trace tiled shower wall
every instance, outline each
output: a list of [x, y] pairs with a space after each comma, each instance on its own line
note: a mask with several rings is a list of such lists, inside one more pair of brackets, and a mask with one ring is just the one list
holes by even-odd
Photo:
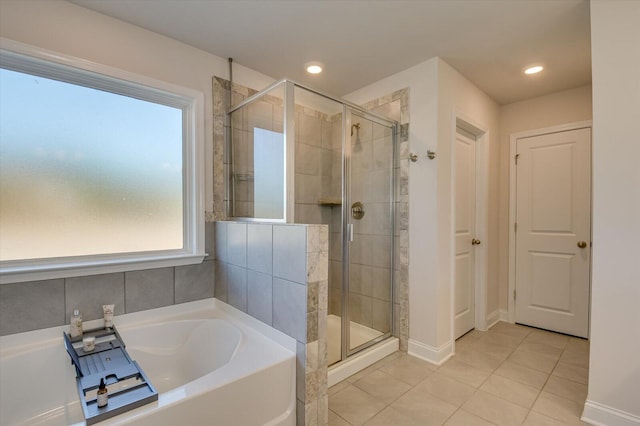
[[296, 133], [295, 160], [295, 223], [324, 224], [330, 224], [332, 208], [331, 203], [341, 199], [341, 127], [342, 123], [341, 115], [330, 117], [326, 114], [309, 108], [296, 105], [295, 122]]
[[299, 425], [325, 425], [328, 421], [326, 325], [327, 313], [327, 287], [328, 235], [327, 226], [216, 221], [215, 297], [228, 303], [296, 339], [297, 343], [297, 370], [296, 374], [297, 420]]
[[201, 264], [124, 272], [17, 283], [0, 285], [0, 335], [5, 335], [68, 324], [74, 309], [79, 309], [85, 321], [102, 318], [102, 304], [115, 304], [115, 315], [134, 312], [213, 297], [214, 293], [214, 273], [213, 250], [214, 223], [207, 223], [205, 244], [208, 256]]
[[[339, 200], [341, 196], [341, 113], [330, 118], [327, 114], [296, 104], [295, 113], [295, 212], [294, 223], [329, 224], [330, 220], [331, 210], [321, 204], [321, 200]], [[230, 120], [232, 132], [232, 148], [234, 171], [230, 170], [231, 158], [224, 157], [224, 175], [233, 183], [229, 190], [235, 194], [233, 207], [231, 203], [231, 194], [225, 194], [226, 217], [253, 217], [254, 165], [254, 127], [275, 132], [283, 133], [283, 100], [269, 93], [233, 113]], [[231, 95], [235, 105], [254, 92], [235, 85]], [[217, 92], [227, 92], [228, 82], [215, 79], [218, 88]]]
[[254, 217], [254, 185], [255, 181], [254, 164], [254, 127], [278, 133], [283, 133], [283, 102], [280, 98], [267, 94], [249, 105], [233, 113], [231, 117], [233, 157], [234, 170], [230, 169], [231, 158], [228, 159], [226, 175], [234, 183], [229, 190], [235, 192], [234, 205], [229, 204], [229, 209], [236, 209], [227, 211], [228, 216], [245, 217]]
[[[319, 199], [334, 200], [341, 198], [341, 114], [331, 116], [296, 105], [296, 222], [329, 224], [330, 259], [329, 274], [329, 314], [341, 315], [342, 256], [341, 235], [341, 206], [317, 205]], [[395, 238], [394, 242], [395, 258], [393, 269], [395, 283], [393, 301], [394, 335], [399, 337], [401, 350], [407, 351], [409, 298], [408, 291], [408, 217], [409, 89], [403, 89], [364, 104], [364, 108], [391, 118], [400, 122], [395, 169], [397, 177], [395, 191]], [[214, 210], [206, 216], [220, 221], [227, 218], [229, 195], [225, 189], [225, 176], [229, 176], [228, 158], [225, 153], [225, 133], [226, 113], [230, 96], [234, 106], [257, 91], [236, 84], [232, 87], [227, 80], [213, 77], [214, 117]], [[313, 153], [317, 154], [320, 148], [320, 176], [318, 176], [318, 164], [307, 164]], [[273, 103], [272, 123], [277, 124], [277, 104]], [[377, 305], [390, 302], [382, 297], [376, 300]], [[367, 317], [373, 326], [373, 313]], [[328, 135], [327, 121], [331, 124]], [[264, 108], [263, 113], [268, 114], [268, 108]], [[370, 303], [375, 302], [370, 294]], [[375, 323], [383, 321], [380, 317]]]
[[[364, 194], [357, 194], [368, 208], [366, 214], [379, 216], [370, 221], [358, 223], [354, 230], [363, 244], [351, 248], [355, 255], [350, 269], [350, 309], [352, 320], [383, 332], [387, 332], [389, 295], [387, 278], [390, 272], [385, 251], [392, 250], [384, 240], [380, 243], [367, 245], [373, 249], [369, 253], [366, 243], [385, 234], [385, 228], [372, 228], [371, 224], [384, 225], [386, 203], [378, 203], [377, 195], [386, 196], [386, 194], [373, 194], [373, 198]], [[395, 233], [393, 247], [395, 252], [393, 270], [395, 284], [393, 298], [394, 336], [399, 337], [401, 350], [407, 351], [409, 298], [408, 291], [408, 174], [409, 162], [408, 158], [409, 89], [403, 89], [364, 104], [363, 108], [390, 118], [400, 123], [397, 136], [398, 143], [395, 147], [395, 163], [393, 167], [396, 178], [395, 185]], [[387, 158], [376, 154], [375, 144], [378, 145], [378, 154], [385, 151], [380, 145], [389, 142], [385, 136], [365, 126], [363, 120], [359, 135], [359, 153], [354, 153], [352, 160], [352, 167], [360, 180], [366, 182], [375, 180], [384, 168]], [[340, 208], [334, 208], [330, 238], [330, 264], [329, 313], [340, 316], [342, 307], [342, 253], [340, 227], [341, 216]]]
[[395, 252], [393, 269], [394, 277], [393, 313], [394, 323], [393, 335], [399, 337], [400, 343], [400, 350], [407, 352], [409, 330], [408, 326], [409, 314], [409, 277], [408, 273], [409, 259], [408, 255], [409, 241], [409, 216], [408, 212], [409, 194], [409, 158], [409, 89], [405, 88], [366, 103], [362, 107], [366, 109], [398, 121], [400, 125], [396, 148], [396, 162], [394, 166], [396, 178], [395, 191], [395, 233], [394, 248]]
[[329, 115], [296, 104], [296, 166], [295, 223], [320, 223], [329, 225], [330, 262], [329, 271], [329, 313], [341, 316], [342, 256], [341, 238], [342, 158], [342, 114]]
[[352, 221], [354, 229], [354, 240], [350, 243], [349, 270], [349, 320], [384, 333], [391, 331], [391, 286], [392, 274], [391, 255], [393, 251], [393, 242], [391, 209], [392, 191], [393, 155], [392, 130], [366, 119], [353, 116], [352, 120], [361, 126], [351, 135], [351, 202], [362, 202], [366, 212], [362, 219]]

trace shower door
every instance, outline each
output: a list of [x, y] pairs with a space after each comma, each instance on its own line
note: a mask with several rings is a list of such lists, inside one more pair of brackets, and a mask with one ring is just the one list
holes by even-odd
[[343, 149], [344, 169], [343, 236], [343, 284], [343, 306], [342, 359], [389, 336], [392, 329], [392, 289], [394, 257], [394, 164], [394, 127], [392, 123], [347, 108]]

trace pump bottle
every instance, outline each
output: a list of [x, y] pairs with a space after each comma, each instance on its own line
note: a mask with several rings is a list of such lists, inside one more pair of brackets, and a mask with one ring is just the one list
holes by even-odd
[[97, 393], [97, 404], [98, 408], [100, 408], [105, 407], [108, 403], [108, 391], [104, 382], [104, 378], [101, 378], [100, 384]]
[[70, 334], [71, 340], [79, 340], [82, 338], [83, 330], [82, 321], [82, 317], [80, 314], [78, 309], [75, 309], [72, 316], [70, 320]]

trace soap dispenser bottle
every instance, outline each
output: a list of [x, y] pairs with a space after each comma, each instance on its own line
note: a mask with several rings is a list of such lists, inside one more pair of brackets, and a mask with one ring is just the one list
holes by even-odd
[[78, 309], [75, 309], [72, 316], [70, 320], [70, 333], [71, 340], [79, 340], [82, 336], [83, 332], [82, 321], [82, 317], [80, 314]]

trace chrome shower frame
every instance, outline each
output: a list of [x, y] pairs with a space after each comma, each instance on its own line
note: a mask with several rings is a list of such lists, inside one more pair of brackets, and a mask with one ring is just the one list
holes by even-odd
[[[282, 220], [234, 217], [233, 220], [261, 222], [281, 222], [294, 223], [295, 190], [295, 106], [294, 91], [296, 87], [338, 103], [342, 105], [342, 192], [341, 196], [342, 202], [341, 212], [342, 222], [341, 236], [342, 244], [342, 324], [341, 361], [392, 336], [396, 320], [394, 315], [395, 293], [396, 284], [394, 271], [396, 264], [396, 232], [397, 176], [399, 123], [381, 115], [368, 111], [357, 105], [286, 78], [277, 81], [227, 110], [230, 127], [232, 127], [230, 117], [232, 113], [252, 103], [280, 86], [284, 86], [284, 118], [283, 129], [286, 155], [285, 166], [285, 203], [284, 208], [285, 216]], [[351, 149], [351, 138], [354, 128], [359, 132], [359, 123], [352, 123], [352, 113], [358, 116], [391, 129], [392, 157], [391, 177], [389, 191], [390, 196], [389, 213], [391, 224], [390, 282], [391, 294], [390, 328], [388, 332], [355, 348], [350, 349], [349, 275], [349, 221], [350, 209], [347, 202], [351, 185], [350, 167]], [[233, 139], [230, 138], [228, 148], [233, 153]], [[232, 206], [234, 201], [229, 196]]]
[[[394, 271], [397, 251], [396, 242], [396, 227], [395, 217], [397, 176], [396, 175], [397, 153], [397, 141], [399, 126], [396, 122], [360, 108], [354, 108], [346, 103], [343, 108], [343, 139], [342, 144], [343, 150], [342, 157], [343, 161], [342, 178], [343, 185], [342, 190], [342, 245], [343, 278], [342, 295], [342, 328], [341, 361], [345, 360], [359, 352], [387, 339], [392, 336], [396, 319], [393, 314], [395, 299], [395, 286]], [[380, 336], [354, 348], [350, 347], [351, 322], [349, 304], [349, 285], [343, 283], [349, 283], [350, 261], [349, 236], [353, 230], [349, 228], [350, 224], [351, 208], [348, 202], [352, 183], [350, 159], [352, 155], [351, 144], [352, 131], [354, 126], [359, 133], [360, 123], [353, 123], [353, 115], [391, 128], [392, 136], [392, 170], [389, 189], [390, 198], [389, 213], [391, 224], [391, 236], [392, 248], [390, 256], [390, 273], [389, 278], [391, 294], [390, 330]]]

